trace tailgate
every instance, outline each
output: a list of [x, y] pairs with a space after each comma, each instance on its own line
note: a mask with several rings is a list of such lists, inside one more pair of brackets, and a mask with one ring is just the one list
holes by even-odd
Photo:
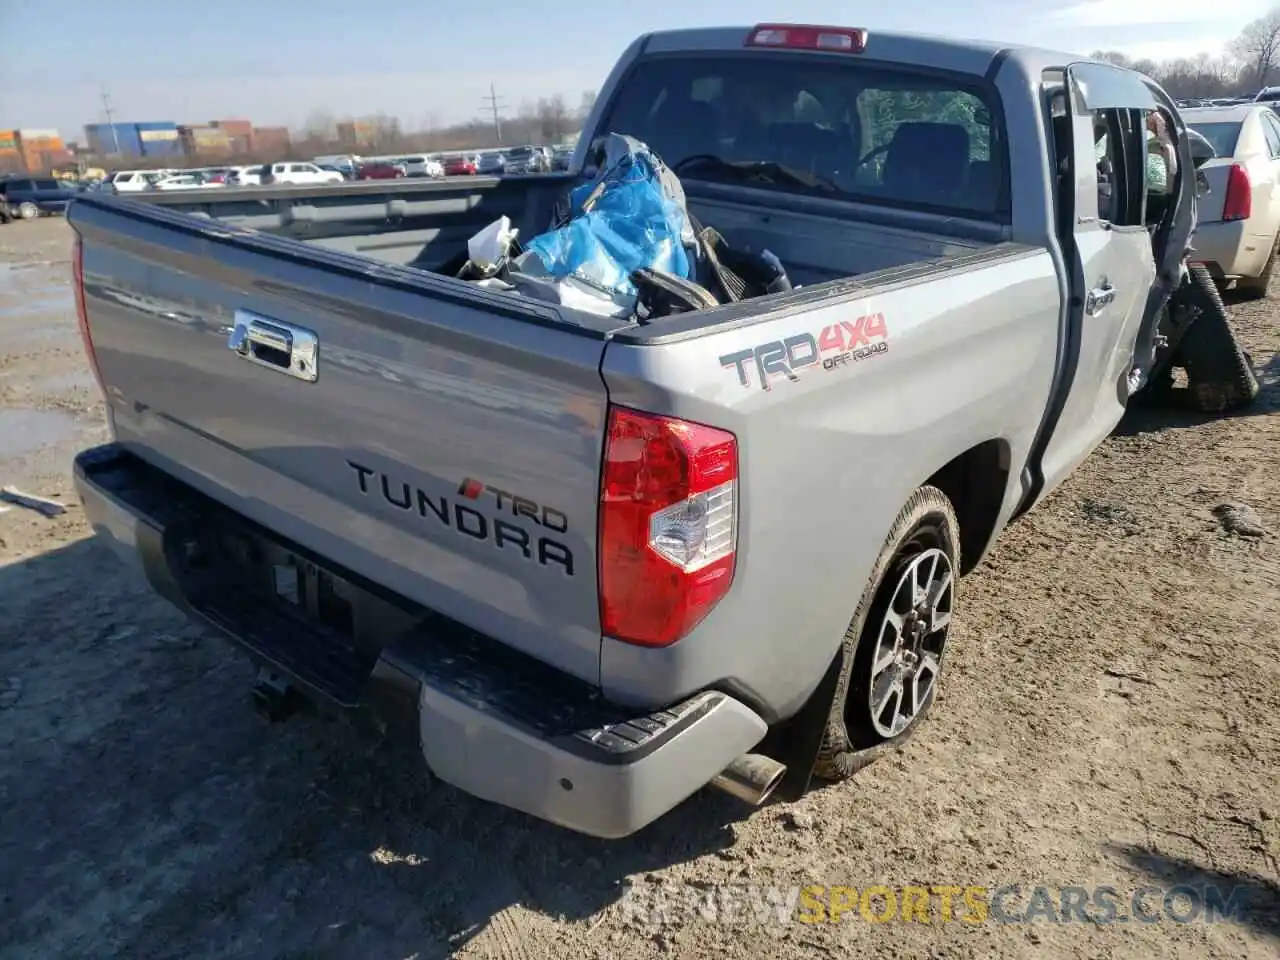
[[552, 309], [476, 289], [474, 294], [440, 278], [117, 200], [75, 203], [70, 217], [83, 249], [86, 315], [117, 438], [127, 449], [246, 517], [378, 584], [591, 682], [598, 682], [600, 640], [595, 545], [606, 394], [598, 370], [605, 333], [565, 323]]

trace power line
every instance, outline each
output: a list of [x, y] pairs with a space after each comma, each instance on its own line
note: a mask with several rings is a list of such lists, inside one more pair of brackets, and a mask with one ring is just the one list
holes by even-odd
[[495, 85], [491, 82], [489, 96], [480, 98], [487, 104], [487, 111], [491, 112], [495, 135], [497, 145], [502, 145], [502, 135], [500, 113], [506, 109], [505, 101], [496, 94]]

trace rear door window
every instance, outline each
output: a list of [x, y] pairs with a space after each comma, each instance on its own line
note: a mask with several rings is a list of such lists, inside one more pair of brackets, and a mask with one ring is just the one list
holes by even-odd
[[[658, 57], [640, 61], [626, 77], [605, 112], [604, 129], [634, 136], [645, 142], [684, 179], [731, 180], [759, 189], [823, 194], [863, 202], [1007, 222], [1007, 159], [999, 104], [994, 92], [975, 77], [913, 72], [908, 68], [887, 68], [803, 55], [754, 54]], [[709, 157], [757, 170], [745, 175], [707, 161]], [[787, 169], [781, 176], [759, 168], [770, 163]]]

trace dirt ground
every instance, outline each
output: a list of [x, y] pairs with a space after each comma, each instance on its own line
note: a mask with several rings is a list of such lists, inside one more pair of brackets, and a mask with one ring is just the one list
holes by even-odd
[[[67, 512], [51, 519], [16, 506], [0, 514], [0, 957], [131, 957], [720, 957], [1269, 957], [1280, 951], [1280, 347], [1280, 300], [1234, 306], [1236, 322], [1264, 382], [1264, 396], [1244, 415], [1211, 419], [1165, 409], [1137, 412], [1044, 506], [1006, 532], [989, 562], [965, 582], [945, 691], [932, 717], [910, 745], [844, 784], [752, 812], [707, 791], [630, 840], [597, 842], [470, 798], [426, 775], [411, 749], [378, 745], [342, 723], [307, 717], [269, 728], [247, 706], [248, 663], [219, 638], [189, 625], [91, 539], [68, 478], [73, 452], [105, 438], [100, 399], [83, 359], [68, 282], [69, 228], [52, 220], [0, 226], [0, 482], [61, 501]], [[785, 923], [727, 905], [806, 886], [1021, 885], [1008, 904], [1028, 906], [1034, 887], [1115, 887], [1124, 917], [1130, 892], [1149, 886], [1157, 922], [942, 922], [870, 922], [854, 909], [837, 924]], [[1175, 884], [1236, 890], [1238, 913], [1232, 922], [1176, 922], [1163, 912], [1161, 894]], [[1261, 539], [1224, 531], [1213, 508], [1231, 500], [1252, 506], [1266, 530]], [[689, 912], [690, 896], [713, 897], [718, 911]], [[1200, 912], [1184, 890], [1173, 911], [1185, 918]]]

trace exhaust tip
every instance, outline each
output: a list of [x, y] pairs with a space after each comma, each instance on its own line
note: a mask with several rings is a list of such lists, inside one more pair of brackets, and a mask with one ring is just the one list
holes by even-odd
[[786, 765], [764, 755], [748, 753], [741, 756], [710, 781], [709, 785], [731, 795], [751, 806], [759, 806], [774, 792], [788, 769]]

